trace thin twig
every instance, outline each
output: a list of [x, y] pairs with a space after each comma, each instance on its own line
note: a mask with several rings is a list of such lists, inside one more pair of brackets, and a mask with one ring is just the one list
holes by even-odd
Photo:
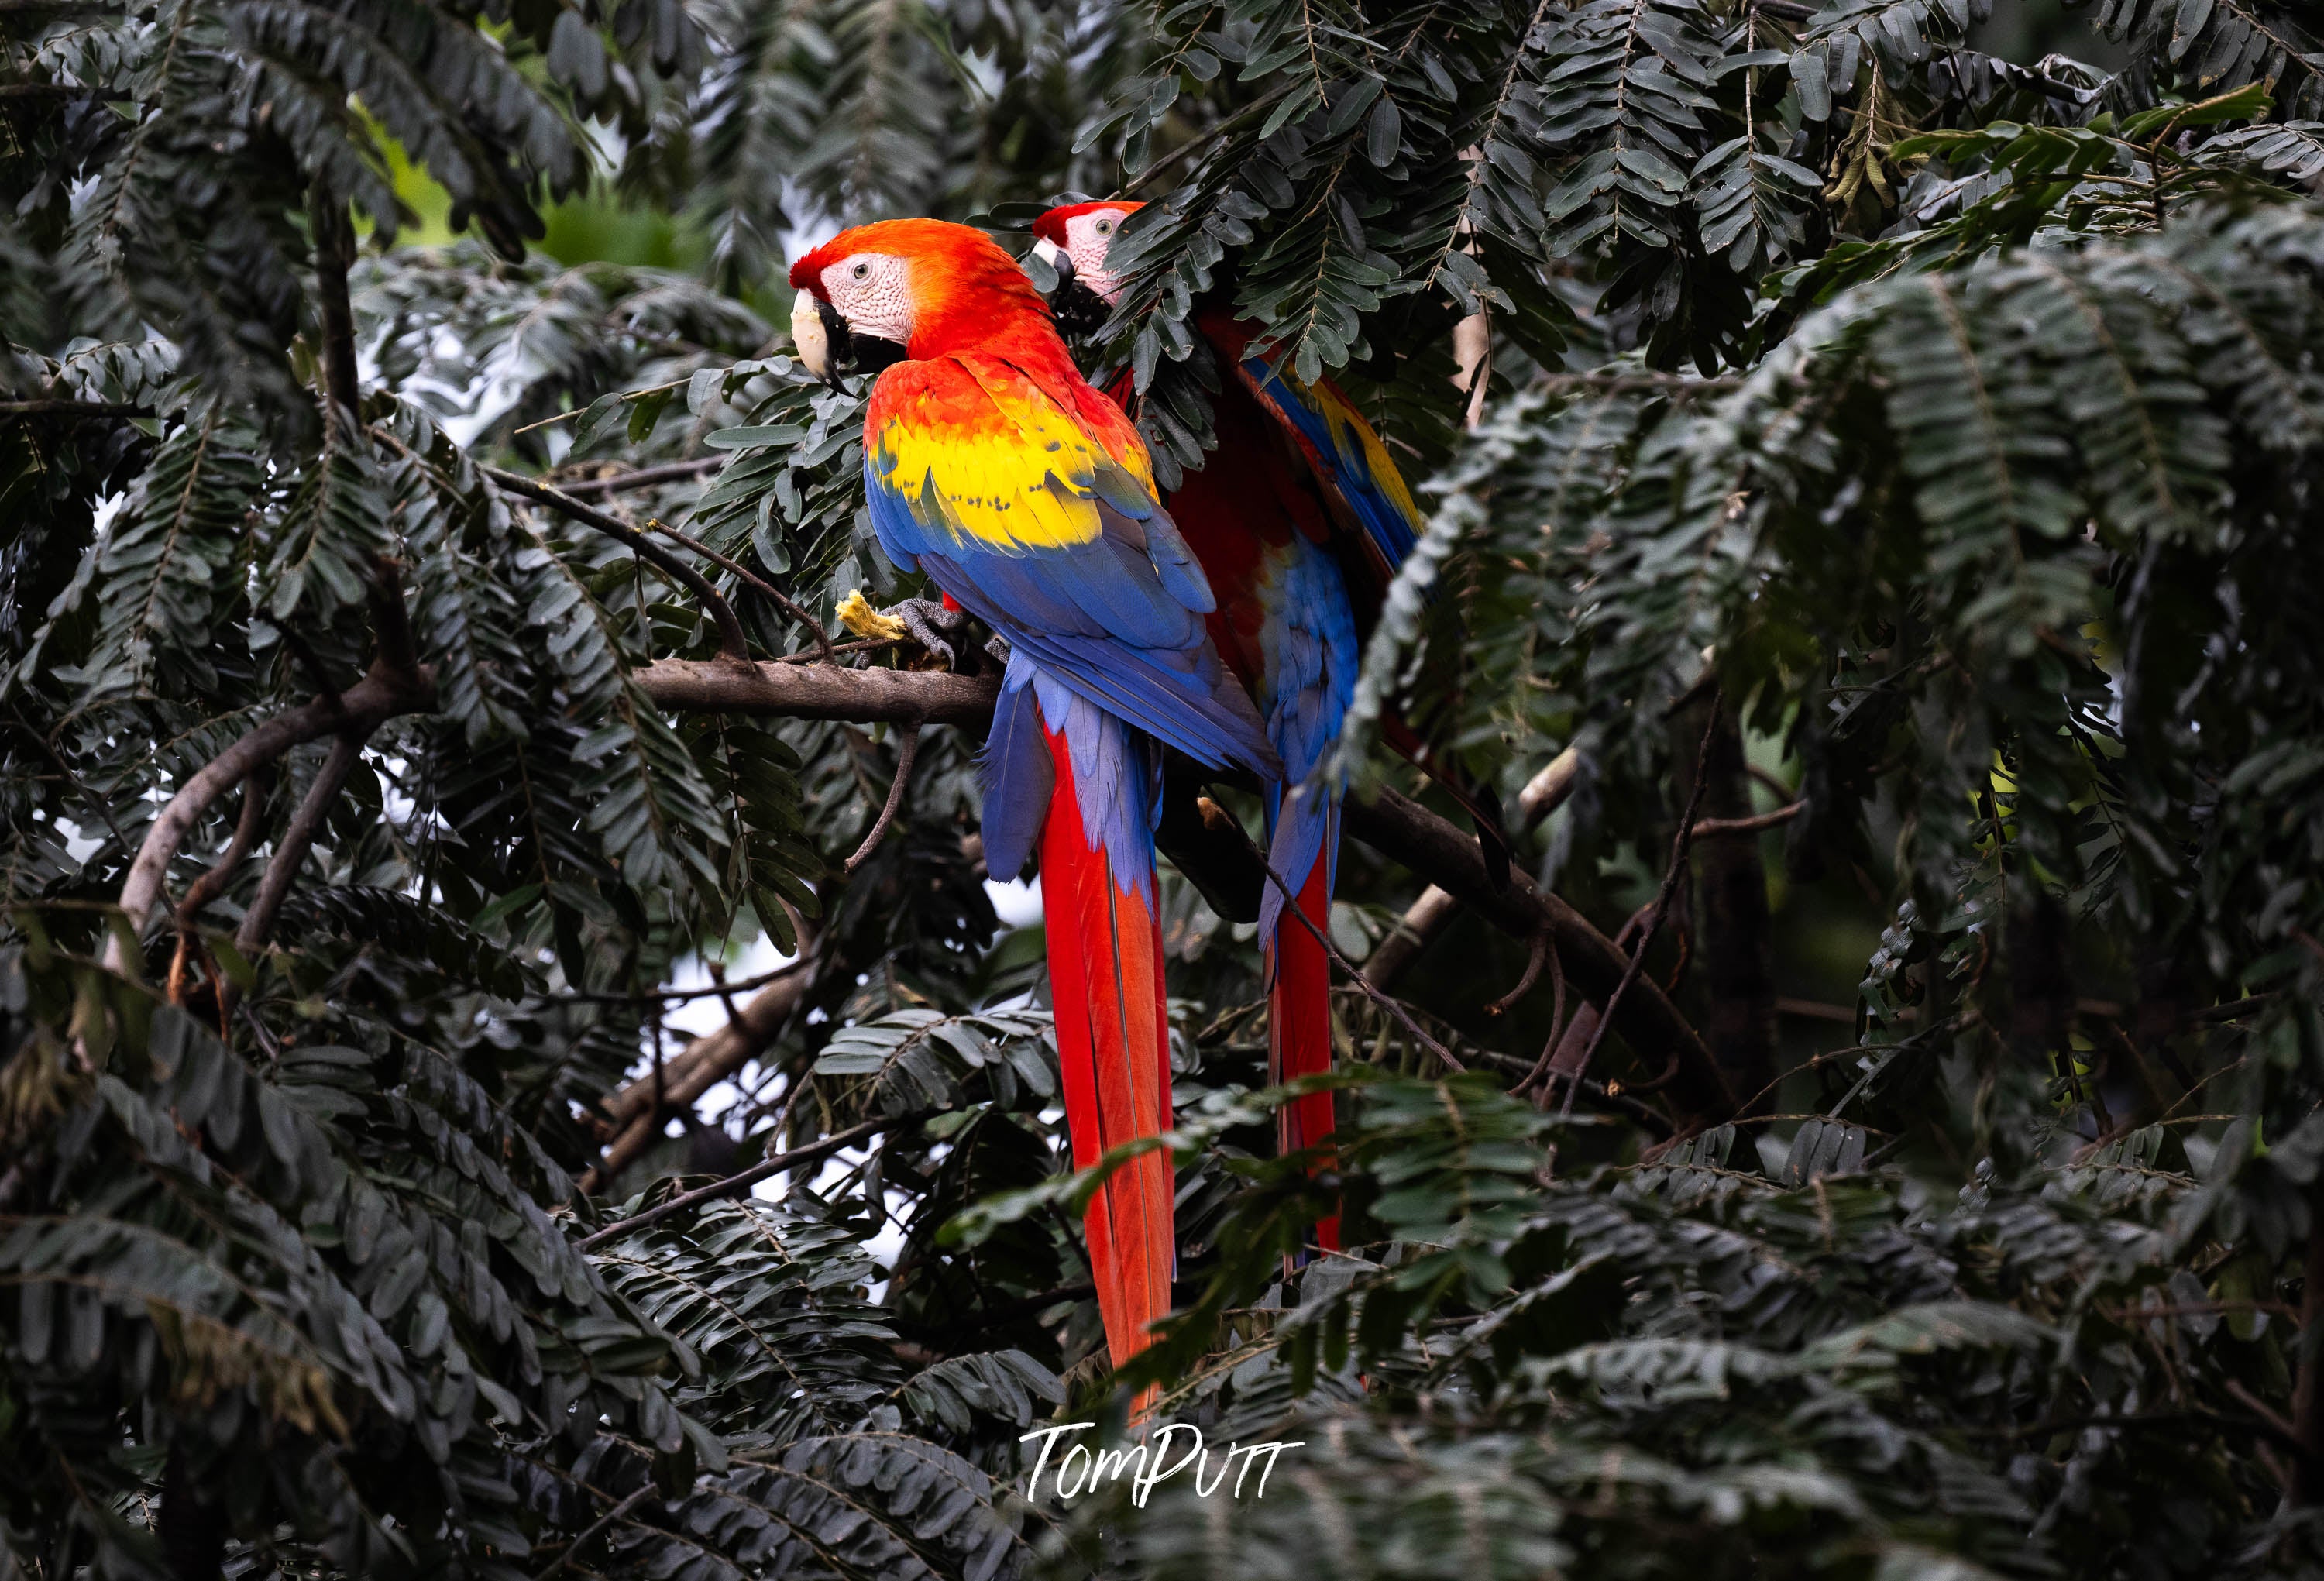
[[558, 1558], [540, 1572], [535, 1581], [549, 1581], [565, 1569], [577, 1553], [655, 1493], [654, 1484], [650, 1481], [623, 1498], [573, 1540]]
[[708, 559], [736, 576], [745, 584], [777, 605], [814, 633], [823, 661], [836, 663], [836, 656], [827, 630], [813, 615], [770, 583], [732, 559], [656, 518], [649, 518], [651, 526], [664, 535]]
[[631, 992], [618, 992], [568, 989], [560, 998], [589, 1002], [612, 1003], [678, 1002], [714, 997], [725, 997], [759, 988], [796, 970], [798, 956], [780, 966], [750, 979], [691, 989], [657, 989]]
[[[1692, 789], [1674, 841], [1670, 862], [1623, 974], [1605, 1003], [1600, 1017], [1572, 1074], [1578, 1078], [1586, 1075], [1595, 1054], [1611, 1025], [1618, 1005], [1637, 976], [1686, 866], [1687, 856], [1708, 778], [1703, 769], [1718, 720], [1719, 694], [1714, 693], [1711, 715], [1699, 747]], [[1562, 1114], [1570, 1114], [1575, 1089], [1570, 1086]], [[1674, 1054], [1672, 1072], [1666, 1072], [1663, 1080], [1676, 1071], [1677, 1058]]]
[[1555, 1052], [1559, 1045], [1565, 1024], [1566, 984], [1562, 964], [1554, 939], [1549, 942], [1553, 977], [1553, 1009], [1550, 1029], [1540, 1053], [1531, 1070], [1511, 1090], [1513, 1096], [1520, 1096], [1536, 1084], [1541, 1085], [1545, 1106], [1549, 1089], [1549, 1078]]
[[731, 1195], [794, 1166], [823, 1157], [876, 1135], [919, 1121], [938, 1111], [915, 1110], [905, 1114], [872, 1119], [767, 1159], [747, 1170], [700, 1188], [682, 1193], [642, 1213], [614, 1222], [582, 1238], [577, 1245], [586, 1251], [619, 1235], [650, 1226], [701, 1203]]
[[1715, 393], [1738, 387], [1743, 381], [1735, 376], [1703, 377], [1641, 372], [1619, 373], [1575, 372], [1545, 373], [1535, 381], [1536, 387], [1547, 391], [1586, 391], [1608, 393], [1660, 393], [1678, 397], [1702, 393]]
[[1536, 931], [1529, 946], [1527, 960], [1518, 982], [1503, 996], [1484, 1007], [1488, 1016], [1499, 1017], [1521, 1001], [1536, 981], [1544, 966], [1546, 953], [1553, 944], [1546, 927]]
[[607, 494], [650, 487], [664, 483], [683, 481], [714, 472], [724, 465], [728, 457], [710, 456], [649, 466], [607, 475], [564, 482], [558, 485], [573, 497]]
[[[146, 832], [122, 885], [118, 904], [133, 931], [142, 929], [160, 898], [164, 874], [179, 846], [214, 798], [244, 779], [257, 765], [274, 759], [297, 744], [331, 732], [337, 725], [335, 711], [319, 699], [290, 709], [254, 728], [178, 787]], [[415, 676], [392, 674], [376, 665], [370, 675], [341, 696], [342, 708], [360, 727], [368, 728], [396, 713], [432, 711], [437, 702], [433, 674], [424, 666]], [[107, 944], [106, 964], [115, 970], [126, 970], [127, 961], [117, 936]]]
[[[585, 415], [589, 408], [584, 407], [565, 411], [512, 430], [512, 435], [521, 435]], [[691, 381], [691, 374], [687, 378], [645, 389], [622, 392], [624, 401], [632, 400], [647, 396], [686, 388]]]
[[844, 861], [844, 875], [851, 876], [879, 849], [902, 803], [916, 759], [920, 728], [916, 722], [903, 726], [897, 767], [886, 801], [880, 814], [856, 851]]
[[1692, 825], [1692, 839], [1701, 839], [1756, 833], [1784, 824], [1798, 817], [1806, 810], [1807, 803], [1799, 801], [1766, 813], [1741, 817], [1700, 819]]
[[[1284, 895], [1286, 911], [1298, 920], [1324, 951], [1329, 960], [1371, 999], [1390, 1013], [1408, 1032], [1452, 1071], [1465, 1071], [1467, 1066], [1418, 1024], [1402, 1002], [1376, 987], [1339, 951], [1323, 930], [1307, 916], [1283, 879], [1261, 856], [1259, 862], [1266, 878]], [[1251, 848], [1253, 856], [1259, 856], [1255, 847]]]
[[692, 591], [702, 602], [719, 634], [722, 657], [745, 664], [749, 659], [747, 637], [733, 608], [706, 578], [654, 541], [649, 534], [539, 481], [503, 469], [486, 466], [478, 471], [492, 483], [616, 538]]

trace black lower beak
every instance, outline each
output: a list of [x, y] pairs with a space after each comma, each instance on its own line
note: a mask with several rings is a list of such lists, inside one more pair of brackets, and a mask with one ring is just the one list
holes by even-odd
[[830, 348], [830, 356], [823, 381], [835, 392], [843, 390], [842, 375], [851, 373], [872, 375], [907, 358], [906, 347], [886, 338], [853, 331], [836, 308], [817, 299], [816, 310], [824, 326]]
[[1059, 284], [1049, 299], [1052, 314], [1061, 333], [1070, 340], [1089, 340], [1094, 338], [1111, 317], [1112, 308], [1093, 290], [1077, 280], [1070, 271], [1061, 271]]
[[827, 388], [835, 392], [842, 391], [842, 373], [852, 365], [853, 358], [853, 339], [845, 319], [830, 303], [818, 299], [816, 303], [816, 310], [824, 328], [828, 345], [828, 355], [823, 379]]

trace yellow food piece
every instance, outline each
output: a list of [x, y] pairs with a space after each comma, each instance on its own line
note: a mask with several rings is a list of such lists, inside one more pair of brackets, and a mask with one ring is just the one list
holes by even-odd
[[850, 590], [836, 606], [836, 618], [846, 630], [862, 639], [894, 640], [906, 638], [908, 633], [902, 620], [881, 613], [859, 590]]

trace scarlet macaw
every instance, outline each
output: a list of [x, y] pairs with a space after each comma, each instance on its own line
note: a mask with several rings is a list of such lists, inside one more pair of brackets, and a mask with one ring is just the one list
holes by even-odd
[[[1018, 262], [978, 230], [941, 222], [903, 218], [847, 229], [793, 266], [795, 340], [810, 372], [835, 381], [843, 364], [881, 368], [866, 411], [864, 470], [869, 511], [883, 550], [900, 568], [923, 570], [945, 593], [1005, 639], [1010, 650], [982, 765], [982, 827], [987, 870], [1001, 879], [1019, 877], [1038, 844], [1047, 949], [1068, 1126], [1076, 1167], [1087, 1167], [1110, 1147], [1167, 1129], [1170, 1115], [1167, 1025], [1155, 885], [1161, 741], [1206, 765], [1278, 777], [1282, 768], [1247, 694], [1222, 666], [1204, 624], [1215, 602], [1203, 571], [1159, 502], [1144, 443], [1117, 406], [1084, 381]], [[1112, 1176], [1085, 1213], [1087, 1250], [1115, 1365], [1146, 1347], [1148, 1323], [1167, 1311], [1175, 1260], [1173, 1168], [1167, 1150], [1145, 1154]]]
[[[1270, 1077], [1278, 1082], [1330, 1069], [1329, 962], [1318, 933], [1328, 927], [1339, 841], [1341, 785], [1310, 780], [1338, 739], [1360, 665], [1359, 627], [1375, 619], [1387, 584], [1416, 542], [1420, 515], [1385, 446], [1351, 402], [1327, 380], [1304, 384], [1252, 346], [1259, 329], [1215, 302], [1197, 308], [1194, 323], [1215, 354], [1222, 374], [1213, 413], [1219, 445], [1171, 495], [1167, 505], [1221, 601], [1207, 620], [1222, 657], [1250, 689], [1286, 772], [1268, 795], [1268, 863], [1284, 886], [1267, 885], [1259, 923], [1270, 996]], [[1054, 207], [1035, 223], [1036, 248], [1061, 277], [1053, 302], [1061, 320], [1094, 330], [1119, 300], [1124, 281], [1108, 268], [1109, 247], [1137, 201], [1103, 201]], [[1278, 1111], [1279, 1144], [1285, 1152], [1326, 1145], [1333, 1127], [1330, 1093], [1296, 1098]], [[1391, 721], [1390, 741], [1416, 760], [1425, 756], [1410, 731]], [[1127, 410], [1135, 387], [1127, 370], [1108, 391]], [[1337, 1216], [1318, 1223], [1317, 1243], [1338, 1249]], [[1314, 927], [1281, 915], [1286, 888]], [[1480, 811], [1480, 831], [1498, 822]]]

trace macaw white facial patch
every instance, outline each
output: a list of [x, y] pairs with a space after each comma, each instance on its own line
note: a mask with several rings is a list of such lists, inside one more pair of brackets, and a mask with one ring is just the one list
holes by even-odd
[[825, 296], [854, 334], [877, 337], [901, 345], [908, 345], [913, 330], [914, 314], [908, 262], [893, 255], [868, 253], [853, 254], [825, 268], [821, 278]]
[[1123, 290], [1121, 277], [1106, 268], [1110, 247], [1129, 211], [1106, 207], [1076, 216], [1065, 220], [1066, 249], [1080, 281], [1111, 307], [1118, 304]]

